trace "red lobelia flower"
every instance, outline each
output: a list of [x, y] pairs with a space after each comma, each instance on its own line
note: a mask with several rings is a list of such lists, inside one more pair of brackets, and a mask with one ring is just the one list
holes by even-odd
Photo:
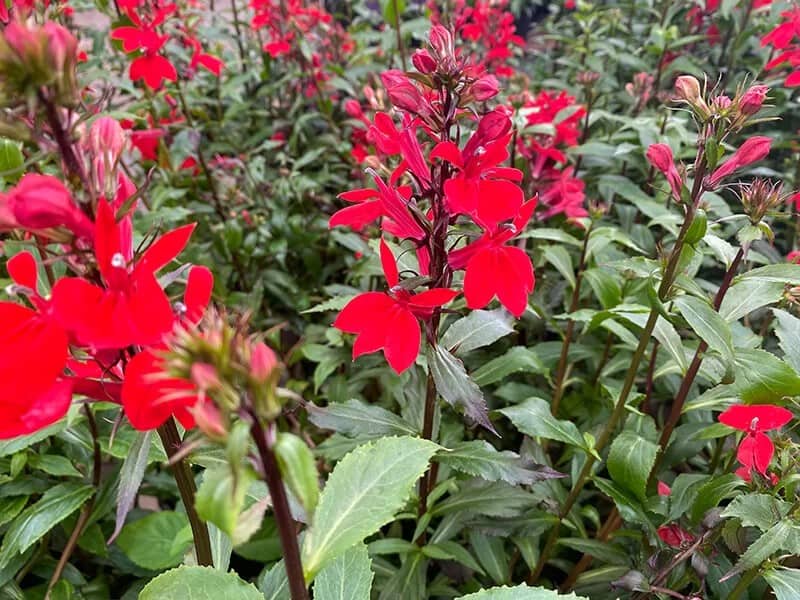
[[14, 281], [28, 297], [34, 309], [10, 302], [0, 302], [0, 439], [10, 438], [36, 431], [53, 423], [65, 415], [70, 405], [72, 394], [72, 383], [62, 377], [68, 356], [68, 334], [52, 316], [50, 304], [37, 293], [37, 265], [31, 253], [23, 252], [12, 257], [7, 264], [8, 271]]
[[784, 408], [772, 405], [734, 405], [719, 415], [719, 422], [746, 433], [739, 445], [737, 452], [737, 459], [745, 467], [747, 476], [753, 468], [765, 477], [767, 468], [774, 454], [774, 446], [771, 439], [763, 432], [780, 428], [791, 420], [793, 415], [790, 411]]
[[140, 79], [149, 87], [154, 90], [161, 89], [164, 80], [177, 81], [177, 71], [170, 61], [159, 53], [168, 40], [170, 36], [159, 34], [156, 28], [162, 24], [176, 9], [174, 4], [157, 9], [150, 19], [144, 20], [131, 8], [125, 12], [134, 25], [115, 28], [111, 33], [111, 38], [122, 42], [123, 50], [128, 53], [141, 50], [142, 54], [134, 59], [130, 64], [129, 73], [131, 80], [136, 81]]
[[524, 230], [537, 204], [535, 197], [523, 205], [511, 224], [497, 227], [494, 231], [487, 232], [479, 239], [465, 247], [451, 252], [448, 258], [449, 265], [454, 269], [466, 268], [463, 287], [468, 307], [472, 309], [484, 308], [496, 296], [503, 306], [518, 318], [527, 308], [529, 294], [533, 291], [535, 283], [534, 270], [530, 259], [523, 249], [506, 244]]
[[745, 141], [735, 152], [734, 154], [721, 165], [707, 178], [705, 184], [708, 189], [716, 188], [723, 179], [733, 173], [740, 168], [761, 160], [767, 156], [770, 150], [772, 140], [768, 137], [764, 136], [754, 136]]
[[117, 223], [112, 207], [103, 199], [98, 204], [95, 228], [95, 252], [98, 268], [103, 280], [104, 288], [80, 278], [61, 278], [53, 288], [53, 301], [56, 314], [63, 325], [74, 333], [80, 342], [96, 349], [123, 348], [132, 345], [151, 345], [160, 342], [165, 334], [171, 330], [176, 318], [168, 298], [154, 274], [175, 258], [183, 250], [194, 228], [193, 223], [168, 232], [158, 239], [134, 261], [129, 215]]
[[399, 374], [412, 365], [418, 356], [421, 339], [419, 319], [430, 319], [435, 309], [451, 301], [459, 292], [445, 288], [434, 288], [416, 294], [402, 288], [395, 259], [385, 242], [380, 240], [380, 257], [385, 277], [390, 289], [386, 292], [366, 292], [352, 299], [339, 314], [333, 324], [337, 329], [357, 335], [353, 348], [353, 358], [382, 349], [388, 363]]

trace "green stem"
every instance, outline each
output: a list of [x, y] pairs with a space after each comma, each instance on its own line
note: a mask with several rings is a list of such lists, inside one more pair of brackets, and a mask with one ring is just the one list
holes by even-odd
[[[178, 459], [171, 463], [171, 469], [189, 520], [193, 537], [196, 557], [198, 565], [205, 566], [213, 566], [213, 560], [208, 528], [205, 522], [200, 519], [195, 507], [195, 496], [196, 488], [194, 478], [188, 465], [184, 459]], [[161, 441], [167, 455], [171, 460], [175, 455], [182, 442], [174, 420], [171, 416], [158, 430]]]
[[407, 71], [407, 64], [404, 46], [400, 24], [399, 4], [398, 0], [391, 0], [393, 4], [394, 18], [394, 26], [396, 34], [397, 45], [403, 71]]
[[741, 595], [748, 590], [749, 586], [756, 578], [760, 572], [758, 566], [742, 574], [737, 584], [731, 592], [727, 599], [728, 600], [738, 600]]

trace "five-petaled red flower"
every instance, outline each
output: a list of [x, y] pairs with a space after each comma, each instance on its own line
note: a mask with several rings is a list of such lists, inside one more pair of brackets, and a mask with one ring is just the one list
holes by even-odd
[[774, 454], [774, 446], [772, 440], [763, 432], [780, 428], [791, 420], [793, 415], [790, 411], [784, 408], [772, 405], [734, 405], [719, 415], [719, 422], [746, 433], [739, 445], [737, 452], [737, 459], [743, 466], [738, 473], [748, 480], [750, 473], [753, 469], [766, 477], [768, 467]]
[[387, 362], [399, 374], [412, 365], [419, 353], [421, 339], [420, 326], [417, 319], [429, 319], [437, 308], [451, 301], [459, 292], [445, 288], [434, 288], [415, 294], [403, 288], [400, 283], [396, 261], [389, 247], [381, 239], [380, 256], [385, 277], [390, 289], [386, 292], [366, 292], [352, 299], [339, 314], [333, 325], [344, 332], [357, 334], [353, 349], [353, 358], [383, 349]]

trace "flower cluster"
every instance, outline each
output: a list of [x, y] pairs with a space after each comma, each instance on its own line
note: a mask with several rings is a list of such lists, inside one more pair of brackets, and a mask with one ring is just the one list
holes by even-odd
[[[152, 90], [159, 90], [166, 81], [176, 82], [178, 75], [176, 67], [163, 53], [163, 49], [173, 36], [164, 32], [166, 22], [178, 14], [178, 8], [176, 4], [162, 2], [158, 0], [123, 0], [117, 3], [132, 25], [118, 27], [112, 30], [111, 39], [122, 42], [122, 49], [127, 53], [136, 53], [128, 68], [131, 81], [141, 81]], [[182, 25], [176, 28], [175, 36], [191, 51], [190, 71], [194, 72], [201, 65], [216, 76], [220, 75], [223, 65], [220, 59], [203, 51], [202, 46], [189, 27]]]
[[738, 447], [737, 454], [737, 459], [742, 466], [736, 470], [737, 475], [750, 482], [753, 470], [767, 478], [767, 469], [773, 457], [775, 449], [772, 441], [765, 432], [777, 429], [787, 424], [793, 417], [792, 413], [784, 408], [772, 405], [734, 405], [719, 415], [719, 422], [745, 433]]
[[[515, 49], [524, 47], [524, 39], [516, 34], [514, 14], [508, 9], [509, 0], [478, 0], [469, 3], [465, 0], [457, 0], [449, 5], [448, 14], [449, 24], [460, 36], [463, 41], [472, 46], [472, 54], [469, 58], [476, 64], [480, 64], [488, 71], [502, 77], [511, 77], [516, 72], [509, 62], [515, 53]], [[431, 12], [431, 20], [434, 25], [443, 24], [443, 18], [437, 2], [431, 1], [427, 4]]]
[[764, 66], [766, 70], [774, 69], [788, 65], [791, 69], [791, 73], [786, 77], [785, 86], [794, 87], [800, 85], [800, 9], [796, 7], [781, 13], [782, 21], [769, 33], [764, 36], [761, 41], [762, 46], [772, 46], [779, 53]]
[[[380, 257], [390, 291], [362, 293], [346, 305], [333, 325], [358, 336], [353, 349], [353, 358], [382, 349], [390, 365], [399, 373], [411, 366], [418, 355], [421, 338], [419, 320], [423, 323], [429, 344], [436, 341], [439, 309], [463, 291], [468, 308], [482, 309], [496, 297], [513, 315], [520, 316], [526, 309], [528, 296], [534, 288], [534, 271], [529, 257], [514, 240], [526, 226], [536, 205], [536, 198], [526, 201], [519, 184], [523, 173], [505, 165], [512, 133], [509, 111], [499, 107], [474, 118], [470, 103], [487, 101], [498, 92], [495, 77], [477, 72], [456, 52], [451, 32], [442, 26], [434, 26], [430, 35], [430, 49], [417, 49], [412, 60], [418, 72], [412, 76], [400, 71], [388, 71], [381, 75], [388, 99], [395, 108], [395, 116], [378, 111], [370, 126], [368, 135], [383, 156], [399, 161], [393, 168], [383, 164], [376, 166], [389, 175], [388, 183], [376, 169], [371, 172], [376, 187], [347, 191], [339, 197], [352, 204], [333, 215], [329, 226], [348, 226], [359, 231], [378, 220], [383, 235], [402, 239], [416, 256], [416, 267], [401, 279], [392, 251], [383, 239], [380, 243]], [[471, 123], [475, 126], [471, 136], [459, 136]]]
[[585, 108], [576, 103], [575, 99], [564, 91], [558, 92], [543, 91], [535, 95], [526, 92], [511, 101], [523, 117], [525, 125], [517, 139], [517, 150], [528, 162], [533, 190], [537, 192], [542, 209], [541, 218], [546, 219], [562, 213], [569, 219], [578, 219], [588, 214], [584, 206], [584, 182], [574, 176], [574, 168], [568, 165], [564, 150], [577, 144], [581, 134], [581, 121], [586, 112]]

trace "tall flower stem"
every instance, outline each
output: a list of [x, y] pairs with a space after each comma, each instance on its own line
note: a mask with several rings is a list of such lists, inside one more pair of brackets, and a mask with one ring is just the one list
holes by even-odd
[[[560, 404], [563, 397], [565, 387], [564, 382], [567, 369], [568, 355], [574, 332], [575, 322], [571, 317], [567, 323], [565, 334], [558, 363], [553, 396], [551, 404], [551, 411], [554, 416], [558, 415]], [[581, 286], [584, 273], [586, 269], [586, 261], [588, 245], [594, 224], [593, 221], [587, 231], [584, 238], [579, 264], [575, 279], [575, 283], [570, 305], [569, 312], [571, 314], [577, 310], [580, 300]]]
[[281, 479], [278, 465], [272, 449], [275, 435], [271, 424], [266, 431], [257, 416], [252, 414], [251, 434], [255, 442], [262, 467], [262, 474], [266, 482], [272, 503], [281, 544], [288, 581], [292, 600], [308, 600], [308, 593], [304, 577], [294, 520], [292, 518], [285, 489]]
[[401, 29], [401, 25], [399, 5], [399, 0], [389, 0], [392, 2], [394, 15], [394, 23], [393, 23], [396, 35], [397, 47], [400, 58], [403, 71], [407, 71], [407, 63]]
[[[640, 363], [644, 356], [659, 316], [658, 308], [653, 307], [640, 335], [640, 341], [633, 355], [618, 398], [611, 415], [596, 442], [594, 450], [598, 454], [603, 450], [610, 440], [624, 416], [628, 398], [633, 388]], [[675, 279], [686, 235], [692, 223], [702, 195], [702, 182], [706, 169], [704, 144], [700, 144], [695, 164], [694, 181], [691, 197], [691, 204], [687, 205], [684, 220], [668, 259], [658, 291], [658, 298], [662, 301], [667, 298]], [[528, 583], [537, 582], [558, 540], [561, 525], [570, 513], [592, 473], [595, 464], [598, 460], [594, 454], [587, 454], [584, 464], [558, 514], [558, 520], [551, 530], [535, 566], [528, 577]]]
[[[200, 519], [195, 507], [195, 496], [196, 488], [194, 478], [188, 465], [184, 459], [176, 459], [170, 466], [189, 520], [193, 537], [197, 562], [200, 566], [213, 566], [213, 560], [208, 528], [205, 522]], [[163, 425], [158, 428], [158, 432], [167, 456], [171, 459], [175, 456], [182, 442], [174, 420], [171, 416]]]

